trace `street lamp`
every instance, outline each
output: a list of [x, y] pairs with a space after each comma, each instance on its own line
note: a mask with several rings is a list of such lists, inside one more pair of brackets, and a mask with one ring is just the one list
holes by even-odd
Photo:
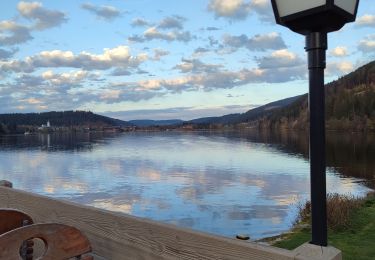
[[316, 245], [327, 246], [326, 193], [325, 140], [325, 123], [324, 70], [326, 66], [327, 33], [339, 30], [347, 23], [355, 21], [359, 0], [271, 0], [276, 20], [277, 23], [287, 27], [293, 31], [306, 36], [306, 45], [305, 49], [308, 54], [309, 84], [310, 138], [310, 159], [311, 205], [312, 211], [311, 215], [312, 235], [311, 243]]

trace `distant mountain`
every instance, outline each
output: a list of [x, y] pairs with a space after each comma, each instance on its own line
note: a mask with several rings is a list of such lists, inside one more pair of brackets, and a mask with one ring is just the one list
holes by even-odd
[[218, 117], [212, 117], [200, 118], [188, 121], [189, 123], [196, 124], [235, 124], [239, 123], [252, 121], [258, 118], [272, 114], [276, 110], [287, 106], [293, 103], [302, 96], [295, 96], [270, 103], [250, 110], [244, 113], [230, 114]]
[[[334, 130], [364, 131], [366, 130], [375, 131], [375, 61], [374, 61], [357, 69], [357, 70], [330, 83], [326, 84], [325, 88], [326, 98], [326, 128]], [[308, 94], [304, 94], [270, 103], [248, 111], [241, 114], [231, 114], [218, 117], [212, 117], [200, 118], [189, 121], [188, 123], [195, 124], [199, 128], [211, 127], [214, 125], [224, 125], [248, 127], [266, 129], [278, 129], [282, 128], [295, 129], [307, 129], [308, 125]]]
[[[330, 83], [326, 84], [325, 88], [326, 106], [326, 125], [327, 129], [335, 130], [358, 131], [375, 131], [375, 60], [342, 77]], [[246, 121], [254, 127], [265, 128], [272, 128], [307, 129], [308, 125], [308, 95], [306, 94], [301, 96], [293, 102], [283, 107], [275, 109], [270, 114], [266, 114], [259, 116], [251, 117]]]
[[27, 126], [34, 127], [40, 126], [47, 123], [48, 120], [51, 126], [60, 127], [95, 127], [118, 126], [131, 126], [131, 124], [125, 121], [120, 120], [84, 111], [65, 111], [59, 112], [51, 111], [53, 112], [35, 113], [22, 113], [4, 114], [0, 114], [0, 132], [6, 133], [9, 132], [13, 133], [15, 132], [19, 132]]
[[160, 126], [177, 125], [182, 125], [184, 121], [179, 119], [173, 119], [169, 120], [131, 120], [127, 122], [129, 123], [136, 126], [141, 127]]

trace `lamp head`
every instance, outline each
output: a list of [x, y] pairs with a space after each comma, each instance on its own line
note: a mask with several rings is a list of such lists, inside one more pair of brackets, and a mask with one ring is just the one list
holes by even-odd
[[346, 23], [355, 21], [359, 2], [359, 0], [271, 0], [276, 22], [281, 25], [285, 26], [294, 31], [301, 34], [306, 35], [310, 32], [329, 32], [336, 31], [342, 28]]

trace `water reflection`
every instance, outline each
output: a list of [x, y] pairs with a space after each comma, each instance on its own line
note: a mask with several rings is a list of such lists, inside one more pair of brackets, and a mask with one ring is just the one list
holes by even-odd
[[[309, 165], [307, 160], [308, 142], [306, 136], [299, 133], [283, 133], [232, 132], [214, 133], [203, 132], [201, 133], [129, 133], [120, 135], [88, 134], [37, 136], [22, 136], [0, 137], [0, 179], [7, 179], [13, 182], [16, 187], [56, 197], [68, 199], [85, 204], [158, 220], [182, 226], [232, 237], [238, 233], [249, 233], [253, 239], [278, 234], [287, 230], [294, 219], [296, 210], [295, 206], [298, 201], [306, 199], [309, 194]], [[375, 164], [370, 160], [375, 151], [375, 141], [372, 137], [344, 138], [336, 134], [327, 139], [328, 190], [334, 192], [362, 194], [369, 190], [362, 184], [373, 185]]]
[[73, 133], [61, 132], [63, 133], [47, 134], [17, 135], [12, 135], [0, 136], [0, 151], [15, 150], [28, 150], [35, 149], [52, 152], [55, 151], [75, 151], [79, 152], [90, 151], [96, 146], [101, 144], [105, 144], [108, 138], [112, 138], [116, 136], [116, 134], [106, 133], [101, 132], [89, 133]]

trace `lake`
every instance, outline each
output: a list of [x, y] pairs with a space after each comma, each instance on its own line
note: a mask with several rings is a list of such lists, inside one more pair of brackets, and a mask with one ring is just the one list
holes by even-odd
[[[239, 233], [249, 234], [252, 240], [280, 234], [291, 227], [296, 216], [297, 204], [309, 198], [309, 179], [308, 142], [307, 135], [302, 132], [248, 132], [142, 132], [115, 134], [103, 133], [89, 133], [37, 135], [0, 136], [0, 179], [10, 180], [16, 188], [97, 207], [121, 212], [211, 233], [232, 237]], [[375, 187], [375, 135], [327, 133], [327, 191], [362, 196]]]

